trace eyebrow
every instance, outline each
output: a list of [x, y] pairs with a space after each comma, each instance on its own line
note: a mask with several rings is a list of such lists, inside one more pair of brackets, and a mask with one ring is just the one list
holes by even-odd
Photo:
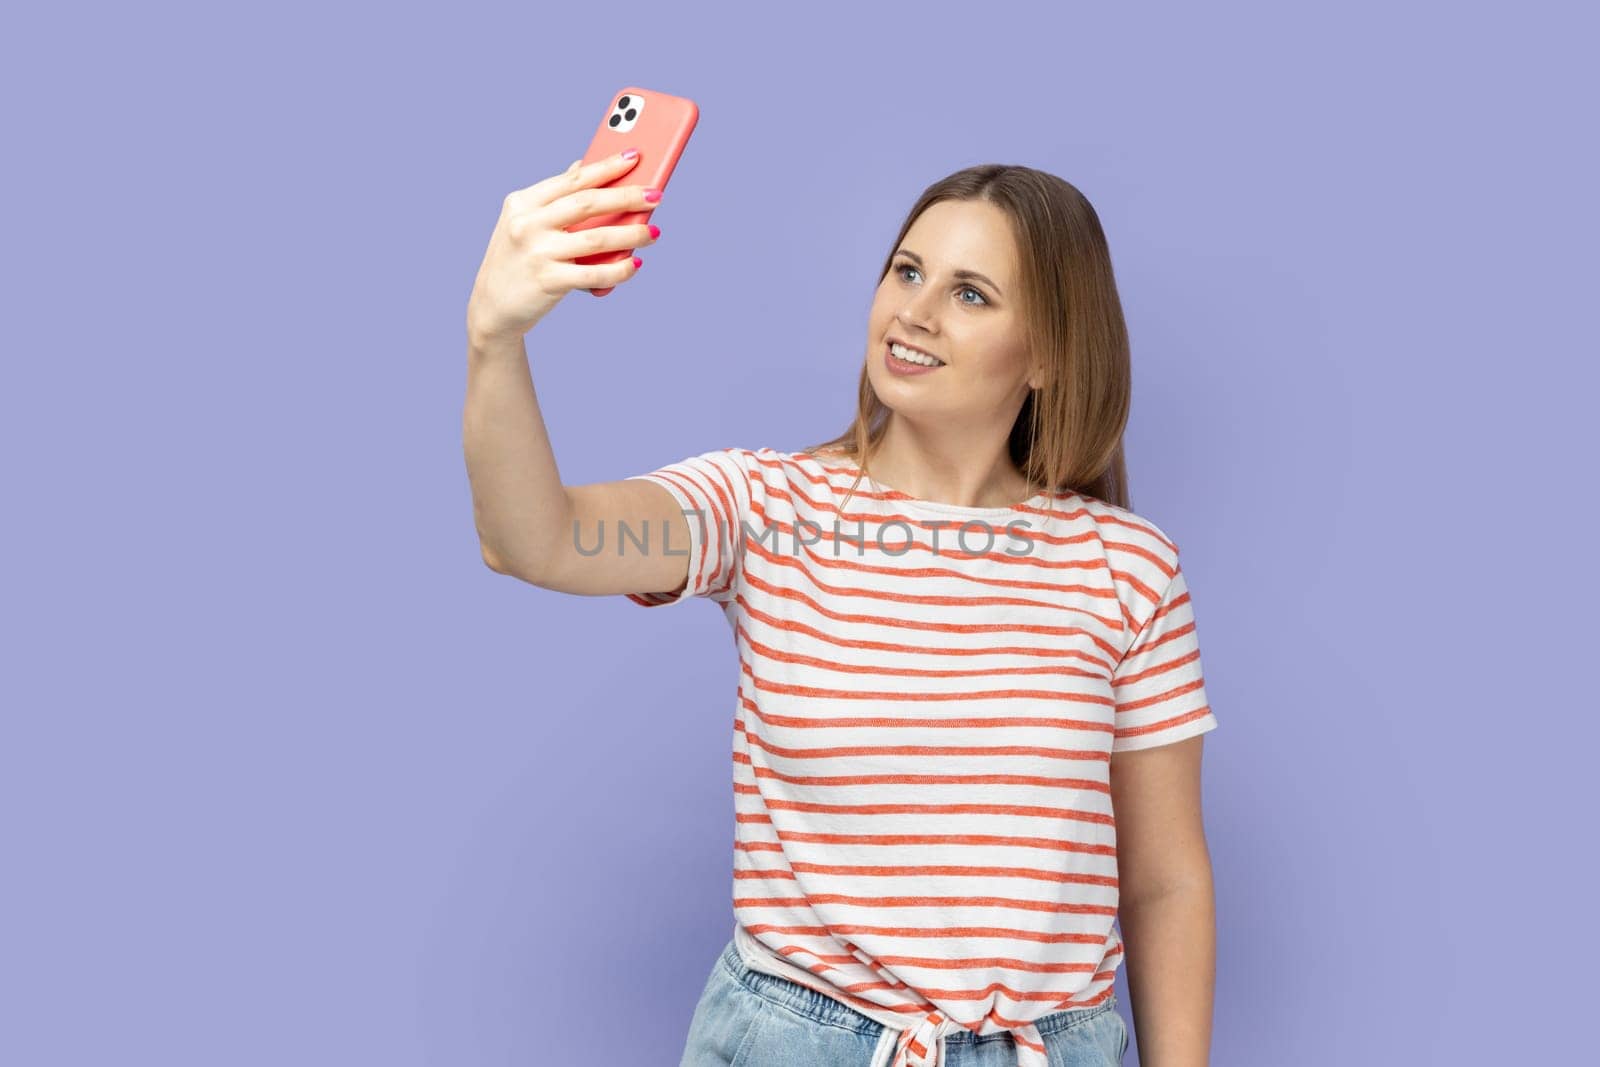
[[[954, 276], [958, 279], [973, 279], [981, 281], [988, 285], [999, 295], [1003, 295], [999, 286], [986, 276], [978, 272], [964, 269], [953, 271]], [[902, 248], [897, 251], [897, 255], [903, 256], [911, 260], [919, 267], [923, 266], [922, 258], [914, 252]]]

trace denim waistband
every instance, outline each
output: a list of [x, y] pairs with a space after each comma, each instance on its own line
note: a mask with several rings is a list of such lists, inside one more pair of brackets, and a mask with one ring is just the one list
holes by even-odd
[[[821, 1024], [835, 1026], [868, 1035], [881, 1032], [883, 1025], [825, 994], [782, 977], [754, 969], [744, 962], [731, 938], [719, 956], [719, 963], [731, 977], [756, 995], [779, 1004]], [[1108, 992], [1106, 998], [1096, 1005], [1059, 1011], [1040, 1017], [1034, 1023], [1041, 1035], [1054, 1033], [1083, 1023], [1106, 1011], [1114, 1010], [1117, 1004], [1116, 994]], [[1009, 1034], [1003, 1032], [981, 1035], [962, 1029], [947, 1034], [944, 1039], [947, 1045], [974, 1044], [989, 1041], [1011, 1041]]]

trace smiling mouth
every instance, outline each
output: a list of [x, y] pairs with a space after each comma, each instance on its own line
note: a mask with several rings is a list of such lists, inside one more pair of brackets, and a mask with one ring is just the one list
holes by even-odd
[[[897, 342], [887, 342], [886, 351], [891, 359], [894, 359], [908, 366], [921, 367], [928, 369], [932, 369], [946, 365], [943, 361], [924, 352], [902, 345]], [[926, 363], [915, 360], [903, 359], [895, 352], [896, 348], [906, 349], [934, 362]]]

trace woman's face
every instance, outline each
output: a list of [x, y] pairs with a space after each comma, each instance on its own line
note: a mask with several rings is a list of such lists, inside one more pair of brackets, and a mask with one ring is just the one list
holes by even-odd
[[[928, 207], [908, 230], [875, 294], [869, 318], [868, 376], [875, 393], [898, 417], [945, 428], [988, 425], [1000, 419], [1008, 429], [1032, 384], [1017, 275], [1017, 257], [1006, 214], [990, 202], [945, 200]], [[888, 364], [891, 337], [940, 359], [944, 365], [921, 374], [899, 374]], [[971, 271], [984, 277], [956, 276], [959, 271]]]

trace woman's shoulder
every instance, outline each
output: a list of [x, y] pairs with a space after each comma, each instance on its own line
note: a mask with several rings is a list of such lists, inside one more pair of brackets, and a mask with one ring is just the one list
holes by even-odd
[[815, 452], [808, 449], [795, 451], [767, 446], [731, 446], [712, 450], [700, 458], [740, 472], [750, 483], [764, 483], [770, 487], [780, 487], [798, 478], [813, 483], [826, 480], [830, 474], [839, 473], [849, 461], [841, 454]]
[[841, 450], [804, 449], [788, 450], [763, 447], [750, 450], [750, 457], [776, 474], [786, 471], [803, 470], [813, 475], [854, 468], [848, 453]]
[[1068, 498], [1079, 505], [1094, 519], [1101, 529], [1109, 534], [1118, 531], [1137, 535], [1139, 540], [1171, 545], [1172, 540], [1160, 525], [1147, 516], [1133, 510], [1081, 492], [1071, 491]]

